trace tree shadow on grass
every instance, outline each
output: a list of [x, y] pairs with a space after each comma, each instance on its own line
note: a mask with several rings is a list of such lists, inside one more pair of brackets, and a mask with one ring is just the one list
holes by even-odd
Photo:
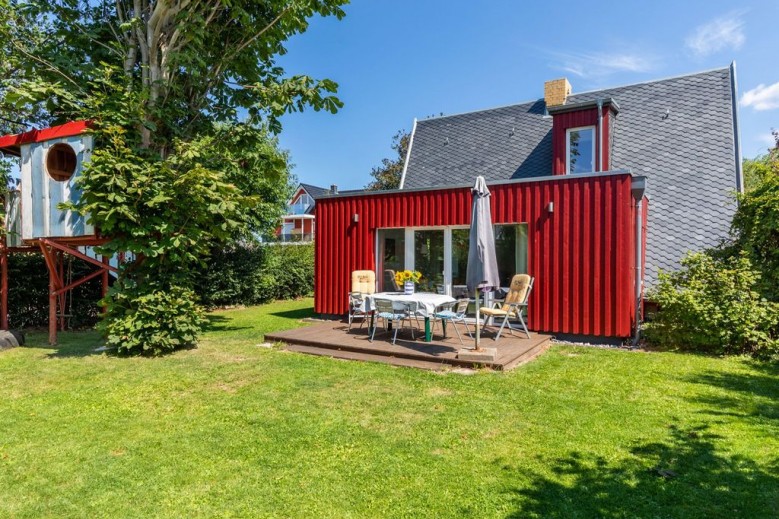
[[707, 406], [701, 413], [716, 416], [727, 416], [734, 417], [755, 425], [759, 424], [779, 428], [779, 365], [754, 362], [750, 364], [751, 373], [739, 373], [715, 371], [713, 370], [684, 379], [685, 382], [690, 382], [724, 390], [714, 394], [701, 394], [696, 391], [696, 396], [689, 398], [693, 402]]
[[[522, 487], [512, 490], [517, 510], [507, 516], [511, 518], [530, 517], [557, 518], [598, 517], [614, 518], [631, 517], [767, 517], [776, 514], [779, 501], [779, 459], [774, 459], [767, 468], [746, 457], [718, 452], [715, 443], [719, 437], [706, 431], [706, 426], [684, 430], [669, 425], [669, 437], [666, 441], [640, 444], [630, 449], [630, 457], [616, 462], [608, 458], [575, 452], [551, 461], [549, 469], [552, 475], [517, 471]], [[504, 470], [512, 469], [503, 465]]]
[[246, 326], [237, 326], [232, 324], [234, 320], [217, 314], [207, 314], [206, 318], [207, 320], [203, 330], [206, 332], [215, 332], [234, 331], [250, 329], [252, 327]]
[[275, 312], [271, 312], [270, 315], [292, 319], [298, 319], [310, 318], [315, 316], [314, 310], [311, 306], [307, 308], [305, 308]]
[[111, 350], [100, 350], [104, 343], [103, 338], [97, 331], [91, 330], [58, 332], [58, 344], [52, 346], [48, 344], [48, 337], [47, 332], [37, 330], [25, 332], [25, 343], [23, 348], [54, 350], [46, 356], [49, 358], [61, 358], [84, 357], [107, 354], [110, 355], [115, 355], [115, 351]]

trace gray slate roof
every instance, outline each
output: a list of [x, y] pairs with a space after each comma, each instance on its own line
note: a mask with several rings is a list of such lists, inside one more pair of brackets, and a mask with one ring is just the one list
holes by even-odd
[[[568, 104], [612, 97], [620, 108], [613, 130], [611, 169], [629, 169], [648, 178], [649, 210], [647, 256], [647, 284], [654, 284], [659, 270], [676, 270], [680, 258], [688, 251], [714, 246], [726, 236], [735, 208], [731, 194], [737, 189], [737, 163], [734, 138], [733, 95], [730, 67], [685, 76], [568, 96]], [[483, 175], [490, 182], [550, 175], [552, 162], [551, 117], [545, 116], [545, 102], [539, 101], [417, 121], [403, 188], [408, 189], [472, 183], [477, 175]]]
[[[331, 193], [329, 188], [324, 188], [316, 186], [310, 184], [300, 183], [298, 188], [296, 191], [300, 188], [302, 188], [315, 200], [322, 197], [330, 195]], [[306, 209], [305, 214], [314, 214], [315, 204], [316, 203], [312, 204]]]
[[315, 199], [321, 197], [330, 193], [329, 188], [324, 188], [316, 186], [310, 184], [300, 183], [298, 187], [302, 187], [311, 197]]

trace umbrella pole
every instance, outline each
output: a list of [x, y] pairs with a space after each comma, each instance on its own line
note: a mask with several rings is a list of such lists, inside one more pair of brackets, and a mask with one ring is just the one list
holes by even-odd
[[478, 288], [475, 289], [476, 311], [476, 317], [475, 340], [475, 350], [478, 351], [480, 350], [480, 307], [479, 292]]

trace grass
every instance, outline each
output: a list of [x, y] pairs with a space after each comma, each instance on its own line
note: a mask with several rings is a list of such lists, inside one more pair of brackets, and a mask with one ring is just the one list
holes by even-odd
[[158, 359], [120, 358], [93, 351], [100, 339], [93, 333], [63, 333], [61, 347], [49, 349], [42, 334], [31, 334], [27, 347], [0, 352], [0, 517], [567, 517], [776, 517], [779, 505], [779, 367], [750, 361], [668, 353], [639, 353], [591, 348], [555, 347], [535, 361], [512, 372], [464, 376], [325, 359], [258, 347], [265, 332], [300, 326], [299, 319], [310, 314], [310, 300], [215, 313], [200, 347]]

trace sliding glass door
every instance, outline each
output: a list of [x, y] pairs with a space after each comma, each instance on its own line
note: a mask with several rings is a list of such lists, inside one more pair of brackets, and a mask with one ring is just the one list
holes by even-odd
[[378, 231], [378, 256], [379, 262], [377, 270], [377, 278], [379, 291], [392, 292], [397, 291], [401, 288], [396, 285], [394, 279], [395, 273], [400, 270], [404, 270], [406, 261], [405, 229], [382, 229]]
[[451, 246], [450, 250], [451, 264], [451, 280], [449, 294], [456, 298], [465, 297], [469, 297], [466, 285], [467, 266], [469, 243], [469, 234], [470, 232], [468, 228], [456, 228], [451, 230]]
[[445, 293], [445, 269], [444, 260], [445, 256], [444, 229], [436, 229], [432, 230], [414, 230], [414, 242], [413, 268], [422, 273], [422, 279], [418, 285], [420, 291], [428, 292]]
[[[395, 286], [392, 280], [395, 272], [406, 269], [421, 271], [423, 277], [417, 288], [421, 291], [449, 294], [456, 298], [469, 296], [466, 285], [469, 238], [469, 229], [461, 227], [440, 227], [434, 228], [381, 229], [377, 232], [377, 277], [380, 291], [394, 291], [403, 288]], [[508, 287], [514, 274], [527, 272], [528, 264], [528, 233], [527, 224], [502, 224], [495, 226], [495, 242], [501, 286]]]
[[496, 253], [501, 286], [508, 287], [514, 275], [520, 273], [527, 273], [527, 249], [528, 245], [527, 240], [527, 224], [511, 224], [507, 225], [495, 225], [495, 239]]

